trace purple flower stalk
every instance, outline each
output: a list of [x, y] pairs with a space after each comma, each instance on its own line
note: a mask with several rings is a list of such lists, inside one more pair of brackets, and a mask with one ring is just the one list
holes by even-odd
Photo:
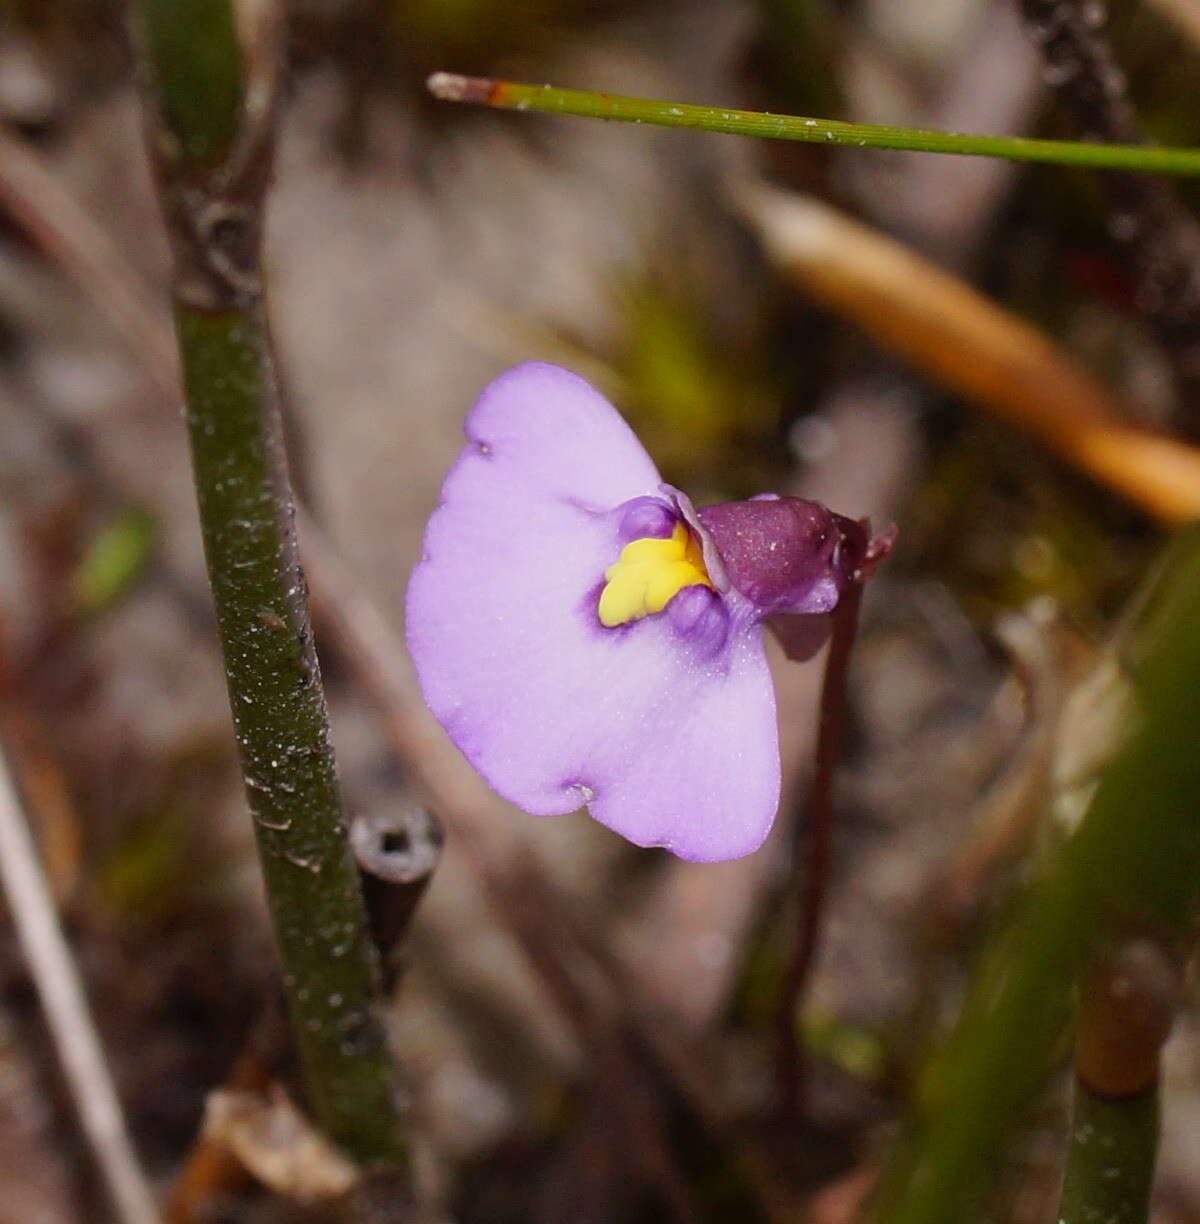
[[808, 657], [820, 647], [841, 594], [883, 556], [888, 541], [870, 542], [866, 525], [834, 514], [818, 503], [775, 495], [695, 509], [685, 494], [663, 483], [651, 460], [616, 410], [582, 378], [554, 365], [526, 362], [488, 385], [464, 425], [468, 442], [445, 482], [408, 590], [407, 637], [425, 699], [451, 739], [496, 791], [531, 814], [560, 815], [586, 805], [593, 817], [640, 846], [661, 846], [692, 861], [719, 861], [747, 855], [763, 842], [779, 805], [780, 769], [774, 695], [761, 635], [768, 616], [793, 657]]

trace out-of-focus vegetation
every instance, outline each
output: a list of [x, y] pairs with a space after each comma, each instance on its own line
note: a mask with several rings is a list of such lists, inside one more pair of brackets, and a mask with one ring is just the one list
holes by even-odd
[[131, 510], [120, 515], [101, 529], [80, 561], [74, 577], [75, 600], [81, 612], [94, 614], [121, 600], [144, 572], [156, 539], [156, 529], [154, 517], [145, 511]]

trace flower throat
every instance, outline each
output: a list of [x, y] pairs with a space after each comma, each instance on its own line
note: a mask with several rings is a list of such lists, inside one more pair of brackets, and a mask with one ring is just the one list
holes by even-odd
[[605, 571], [606, 583], [601, 593], [597, 610], [602, 626], [613, 628], [661, 611], [681, 589], [695, 585], [714, 587], [705, 568], [700, 544], [682, 522], [676, 524], [669, 538], [641, 538], [632, 541], [623, 548], [617, 561]]

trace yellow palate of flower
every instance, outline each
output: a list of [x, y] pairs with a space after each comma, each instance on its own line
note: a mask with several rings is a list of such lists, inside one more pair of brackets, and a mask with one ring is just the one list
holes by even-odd
[[706, 571], [699, 543], [683, 523], [677, 523], [670, 538], [643, 538], [632, 541], [623, 548], [617, 561], [605, 571], [606, 583], [599, 598], [598, 615], [603, 626], [612, 628], [661, 611], [679, 590], [692, 585], [713, 586]]

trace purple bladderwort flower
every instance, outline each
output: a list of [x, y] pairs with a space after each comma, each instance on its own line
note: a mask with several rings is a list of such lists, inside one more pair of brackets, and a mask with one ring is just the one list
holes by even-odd
[[762, 639], [762, 621], [771, 617], [792, 657], [807, 657], [819, 647], [842, 592], [882, 556], [888, 541], [870, 543], [867, 528], [814, 502], [771, 496], [695, 509], [683, 493], [662, 482], [652, 462], [618, 412], [584, 380], [557, 366], [529, 362], [505, 373], [486, 388], [463, 427], [469, 442], [446, 479], [407, 593], [407, 639], [426, 701], [454, 743], [496, 791], [531, 814], [563, 814], [586, 805], [595, 818], [640, 846], [661, 846], [690, 861], [717, 861], [743, 856], [762, 844], [779, 804], [780, 768], [774, 696]]

